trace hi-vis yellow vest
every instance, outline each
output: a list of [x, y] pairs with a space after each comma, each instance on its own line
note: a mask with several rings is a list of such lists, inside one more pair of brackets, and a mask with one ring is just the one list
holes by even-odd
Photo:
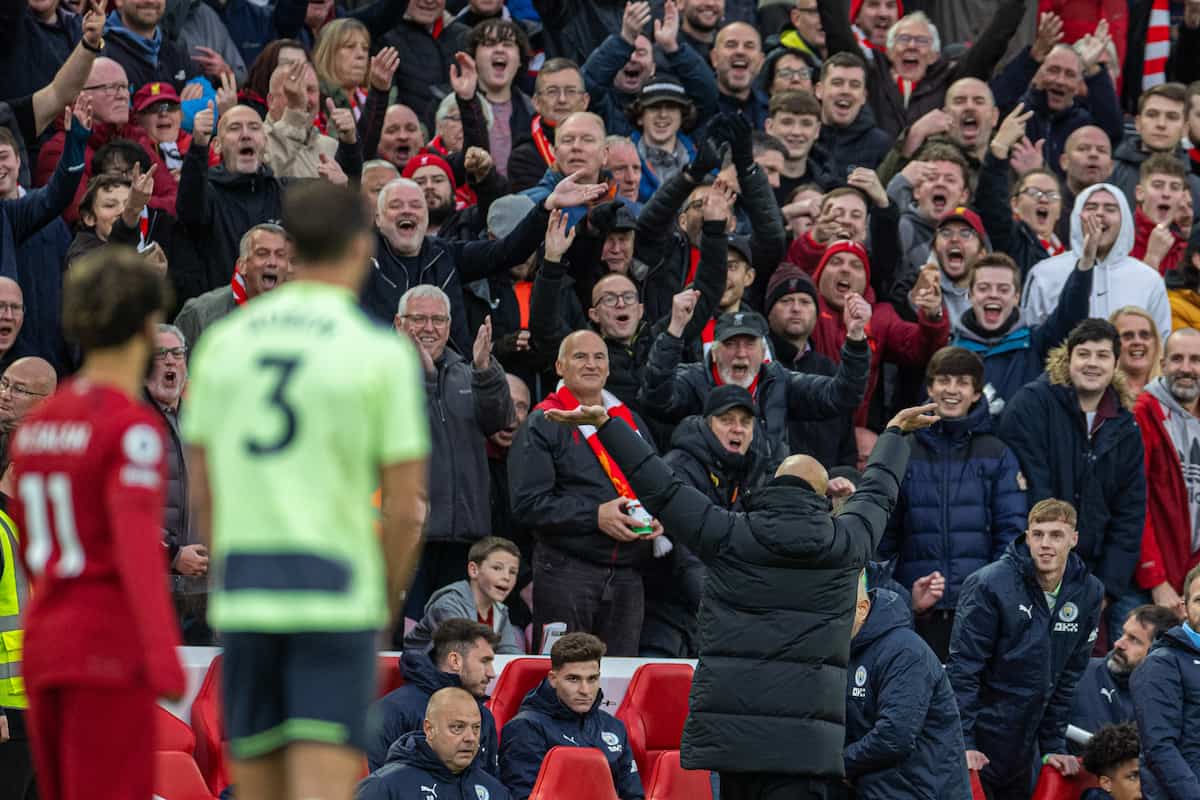
[[21, 667], [23, 644], [22, 609], [28, 601], [28, 591], [24, 569], [18, 558], [18, 537], [16, 525], [6, 513], [0, 510], [0, 551], [3, 557], [0, 575], [0, 707], [24, 709], [28, 707]]

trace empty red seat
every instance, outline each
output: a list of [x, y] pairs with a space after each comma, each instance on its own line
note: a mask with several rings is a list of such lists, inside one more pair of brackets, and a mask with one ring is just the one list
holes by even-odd
[[685, 664], [650, 663], [641, 665], [634, 673], [615, 716], [625, 724], [628, 733], [629, 743], [644, 781], [649, 781], [653, 773], [656, 760], [664, 753], [679, 750], [684, 725], [688, 711], [688, 700], [693, 674], [692, 666]]
[[613, 784], [611, 771], [604, 755], [597, 749], [585, 747], [567, 747], [557, 746], [550, 749], [543, 760], [537, 779], [528, 800], [618, 800]]
[[213, 800], [213, 795], [209, 790], [195, 762], [190, 754], [176, 751], [160, 751], [155, 754], [155, 770], [154, 793], [165, 800]]
[[970, 780], [973, 800], [987, 800], [986, 795], [979, 777], [978, 771], [974, 770], [969, 770]]
[[176, 751], [191, 755], [195, 748], [195, 737], [189, 725], [161, 706], [156, 706], [155, 717], [155, 750], [160, 751]]
[[191, 725], [196, 739], [195, 756], [196, 763], [211, 794], [218, 795], [229, 783], [225, 752], [227, 744], [221, 717], [221, 690], [220, 677], [222, 656], [218, 655], [212, 661], [191, 707]]
[[694, 800], [711, 797], [711, 772], [704, 770], [686, 770], [681, 767], [679, 750], [665, 752], [655, 761], [653, 776], [642, 778], [647, 782], [646, 800]]
[[1069, 777], [1065, 776], [1056, 768], [1050, 765], [1044, 765], [1041, 770], [1032, 800], [1077, 800], [1085, 789], [1098, 787], [1098, 782], [1094, 775], [1081, 768], [1079, 773]]
[[506, 665], [497, 679], [490, 699], [487, 704], [495, 719], [498, 736], [505, 723], [517, 714], [522, 701], [529, 692], [538, 686], [548, 673], [550, 668], [550, 658], [523, 657], [514, 659]]
[[399, 669], [399, 656], [384, 656], [380, 655], [377, 661], [377, 697], [381, 697], [402, 686], [404, 681]]

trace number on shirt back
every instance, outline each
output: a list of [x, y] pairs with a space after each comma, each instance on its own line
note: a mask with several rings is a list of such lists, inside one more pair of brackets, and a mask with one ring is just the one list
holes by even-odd
[[55, 571], [59, 577], [68, 578], [80, 575], [85, 565], [85, 555], [78, 537], [74, 518], [70, 477], [62, 473], [52, 473], [46, 476], [36, 473], [22, 475], [18, 489], [25, 511], [27, 538], [26, 561], [33, 574], [42, 575], [52, 550], [52, 539], [57, 539], [59, 556]]
[[283, 429], [279, 436], [270, 441], [252, 437], [246, 440], [246, 448], [252, 455], [259, 456], [273, 455], [285, 449], [295, 437], [298, 424], [296, 410], [286, 396], [288, 386], [301, 361], [298, 357], [290, 356], [271, 355], [260, 357], [256, 362], [259, 367], [274, 373], [274, 383], [267, 399], [270, 404], [283, 419]]

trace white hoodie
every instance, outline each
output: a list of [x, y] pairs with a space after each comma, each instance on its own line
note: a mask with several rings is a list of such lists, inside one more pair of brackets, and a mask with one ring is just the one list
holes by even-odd
[[1084, 247], [1081, 212], [1090, 195], [1099, 190], [1106, 190], [1115, 198], [1120, 208], [1121, 224], [1117, 238], [1108, 254], [1095, 264], [1090, 306], [1090, 316], [1107, 319], [1115, 311], [1124, 306], [1137, 306], [1147, 311], [1154, 320], [1164, 341], [1171, 331], [1171, 311], [1163, 280], [1157, 270], [1130, 256], [1135, 237], [1134, 220], [1123, 191], [1110, 184], [1104, 183], [1088, 187], [1077, 196], [1071, 216], [1071, 249], [1059, 255], [1041, 261], [1034, 265], [1027, 278], [1022, 305], [1023, 321], [1032, 324], [1042, 324], [1057, 307], [1063, 286], [1083, 253]]

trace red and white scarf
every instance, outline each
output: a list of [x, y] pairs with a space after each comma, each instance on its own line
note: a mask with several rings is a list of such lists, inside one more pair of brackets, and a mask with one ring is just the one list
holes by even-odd
[[554, 167], [555, 163], [555, 159], [552, 146], [543, 129], [542, 120], [541, 115], [536, 115], [531, 122], [531, 132], [533, 141], [538, 152], [548, 167]]
[[248, 299], [244, 275], [238, 272], [234, 272], [230, 285], [237, 306], [243, 305]]
[[1143, 91], [1165, 82], [1165, 67], [1170, 51], [1170, 21], [1169, 0], [1153, 0], [1145, 45], [1142, 84]]
[[1059, 255], [1065, 252], [1065, 247], [1061, 242], [1056, 235], [1052, 234], [1049, 239], [1039, 237], [1039, 241], [1041, 245], [1050, 256], [1054, 256]]
[[[611, 458], [600, 441], [595, 427], [590, 425], [579, 425], [578, 430], [584, 437], [619, 496], [636, 501], [636, 495], [620, 468]], [[624, 420], [636, 433], [641, 434], [628, 408], [617, 398], [607, 390], [602, 390], [602, 402], [610, 418], [618, 418]], [[555, 394], [561, 407], [567, 410], [575, 410], [582, 405], [562, 381], [559, 381]]]
[[907, 108], [911, 98], [912, 94], [919, 82], [906, 79], [897, 75], [896, 79], [897, 87], [901, 97], [903, 105]]

